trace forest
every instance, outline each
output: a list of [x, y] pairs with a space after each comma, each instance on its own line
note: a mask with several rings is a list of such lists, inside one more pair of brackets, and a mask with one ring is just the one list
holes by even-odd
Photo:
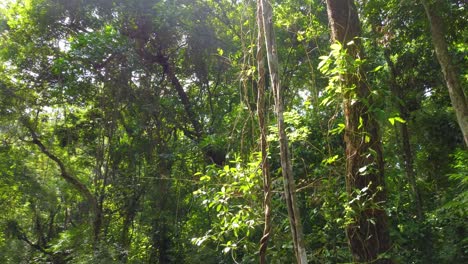
[[211, 264], [232, 263], [370, 263], [383, 264], [468, 263], [468, 66], [468, 2], [461, 0], [1, 0], [0, 11], [0, 264], [30, 263], [149, 263]]

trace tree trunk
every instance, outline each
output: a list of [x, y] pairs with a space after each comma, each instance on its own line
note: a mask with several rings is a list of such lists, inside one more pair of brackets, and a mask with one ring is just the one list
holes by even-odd
[[[413, 199], [415, 203], [417, 215], [420, 220], [423, 220], [422, 199], [416, 183], [416, 176], [414, 171], [413, 162], [413, 156], [411, 148], [408, 128], [407, 123], [399, 123], [400, 130], [402, 147], [402, 152], [404, 163], [406, 176], [411, 187]], [[398, 84], [396, 80], [397, 76], [397, 71], [394, 64], [391, 59], [389, 50], [384, 50], [384, 56], [386, 61], [390, 69], [390, 81], [391, 91], [398, 100], [397, 104], [398, 104], [399, 113], [404, 120], [408, 121], [410, 115], [406, 107], [402, 103], [404, 100], [402, 92], [402, 87]]]
[[[432, 37], [432, 41], [435, 49], [435, 52], [443, 73], [449, 93], [452, 105], [456, 114], [457, 120], [463, 134], [465, 144], [468, 148], [468, 104], [457, 73], [455, 68], [451, 60], [448, 50], [448, 46], [444, 35], [443, 20], [436, 11], [433, 4], [426, 0], [421, 0], [430, 24], [430, 28]], [[437, 4], [438, 1], [433, 1]]]
[[258, 91], [257, 102], [257, 111], [260, 134], [261, 165], [263, 180], [264, 202], [263, 200], [264, 212], [264, 228], [262, 237], [260, 241], [260, 248], [259, 252], [261, 264], [266, 264], [266, 253], [268, 245], [268, 241], [270, 237], [271, 229], [271, 179], [269, 170], [268, 155], [267, 151], [268, 147], [267, 142], [267, 128], [265, 124], [265, 70], [264, 47], [264, 34], [261, 2], [257, 1], [257, 23], [258, 27], [257, 48], [257, 58], [258, 76], [257, 87]]
[[[150, 253], [149, 263], [157, 263], [162, 264], [171, 263], [172, 256], [171, 253], [171, 248], [173, 240], [173, 229], [172, 222], [169, 218], [173, 211], [172, 204], [172, 196], [170, 191], [171, 187], [171, 174], [172, 162], [167, 158], [161, 156], [157, 163], [157, 167], [154, 172], [158, 179], [153, 182], [151, 193], [150, 195], [151, 203], [150, 203], [153, 210], [152, 229], [152, 235], [151, 239], [152, 249]], [[169, 152], [165, 145], [161, 143], [156, 145], [156, 149], [160, 150], [159, 155]], [[159, 138], [157, 141], [162, 142]]]
[[[120, 263], [128, 263], [128, 254], [131, 248], [131, 242], [132, 238], [130, 232], [131, 227], [134, 221], [136, 215], [138, 211], [138, 205], [141, 193], [135, 193], [131, 196], [127, 198], [126, 205], [124, 210], [123, 221], [123, 225], [121, 231], [121, 235], [120, 240], [122, 249], [119, 256]], [[133, 191], [136, 192], [135, 188]]]
[[267, 54], [267, 58], [270, 75], [272, 90], [274, 93], [274, 98], [277, 117], [277, 124], [279, 133], [280, 155], [282, 172], [284, 183], [284, 189], [293, 241], [297, 263], [302, 264], [307, 263], [307, 257], [303, 237], [302, 224], [300, 215], [296, 200], [295, 189], [295, 184], [292, 169], [292, 163], [288, 147], [288, 140], [286, 134], [283, 114], [284, 108], [282, 100], [283, 95], [280, 83], [279, 72], [277, 49], [273, 29], [273, 20], [272, 7], [268, 4], [266, 0], [260, 0], [263, 16], [263, 29], [265, 37], [265, 42]]
[[[345, 120], [345, 133], [344, 138], [346, 146], [346, 186], [350, 201], [350, 205], [353, 211], [352, 223], [347, 226], [346, 231], [351, 252], [356, 262], [393, 263], [389, 260], [378, 256], [388, 251], [391, 247], [386, 215], [382, 205], [386, 197], [384, 185], [384, 181], [382, 148], [377, 123], [369, 110], [368, 106], [373, 104], [370, 101], [370, 88], [364, 78], [363, 72], [350, 72], [342, 76], [343, 87], [355, 87], [344, 93], [343, 104]], [[355, 59], [360, 58], [363, 52], [358, 38], [360, 34], [360, 25], [357, 10], [352, 0], [327, 0], [327, 8], [329, 21], [331, 28], [333, 41], [341, 42], [347, 50], [348, 55]], [[354, 45], [346, 44], [354, 39]], [[363, 206], [364, 198], [367, 205]]]
[[[402, 137], [402, 141], [403, 155], [406, 175], [412, 190], [413, 198], [415, 202], [416, 212], [419, 220], [423, 220], [423, 215], [424, 217], [422, 206], [422, 199], [418, 188], [416, 182], [416, 177], [413, 166], [413, 157], [410, 144], [409, 137], [408, 127], [406, 123], [400, 123], [400, 133]], [[406, 121], [408, 116], [403, 114], [402, 117]]]

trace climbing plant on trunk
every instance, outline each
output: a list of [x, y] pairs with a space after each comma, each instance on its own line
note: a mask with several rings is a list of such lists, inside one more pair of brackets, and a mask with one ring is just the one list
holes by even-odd
[[288, 145], [288, 139], [285, 130], [285, 126], [283, 114], [284, 110], [283, 101], [283, 93], [280, 82], [278, 57], [273, 28], [273, 14], [271, 5], [265, 0], [258, 0], [261, 2], [262, 14], [262, 24], [264, 33], [268, 64], [272, 88], [274, 95], [275, 107], [277, 118], [277, 124], [279, 136], [280, 152], [281, 165], [284, 184], [284, 192], [286, 201], [293, 241], [296, 259], [299, 264], [307, 263], [307, 257], [304, 243], [301, 219], [295, 193], [295, 185], [292, 167], [292, 163]]
[[334, 42], [331, 55], [335, 61], [334, 69], [331, 69], [331, 62], [322, 63], [322, 71], [334, 75], [331, 79], [331, 90], [342, 95], [345, 124], [344, 129], [344, 138], [346, 146], [346, 187], [349, 198], [349, 202], [346, 209], [347, 213], [347, 224], [346, 231], [351, 252], [356, 262], [393, 263], [382, 255], [390, 249], [390, 241], [386, 214], [382, 204], [386, 198], [384, 183], [384, 168], [381, 143], [379, 133], [379, 127], [372, 113], [371, 87], [367, 83], [361, 66], [363, 62], [363, 49], [359, 40], [361, 30], [357, 10], [353, 0], [327, 0], [327, 11]]
[[265, 121], [265, 63], [264, 54], [265, 48], [263, 44], [264, 40], [264, 35], [262, 11], [261, 1], [257, 1], [257, 22], [258, 26], [257, 47], [257, 62], [258, 74], [257, 87], [258, 91], [257, 100], [257, 112], [260, 135], [261, 166], [262, 171], [264, 199], [263, 203], [264, 209], [264, 228], [262, 237], [260, 241], [260, 263], [267, 263], [266, 258], [266, 253], [268, 245], [268, 241], [271, 235], [271, 188], [271, 178], [269, 168], [268, 156], [267, 129]]

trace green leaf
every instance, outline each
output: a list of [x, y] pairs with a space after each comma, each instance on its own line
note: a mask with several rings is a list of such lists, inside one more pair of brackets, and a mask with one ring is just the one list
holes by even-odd
[[342, 49], [342, 45], [338, 43], [334, 43], [332, 44], [331, 44], [330, 48], [332, 49], [330, 50], [336, 51], [340, 51]]
[[406, 123], [406, 121], [400, 117], [395, 117], [395, 121], [397, 121], [401, 123]]
[[322, 68], [325, 64], [326, 63], [327, 63], [330, 57], [328, 56], [321, 56], [319, 57], [320, 61], [318, 65], [317, 69], [322, 69]]
[[406, 121], [400, 117], [397, 116], [395, 117], [388, 118], [388, 121], [392, 124], [390, 125], [394, 125], [396, 120], [397, 122], [402, 123], [406, 123]]
[[334, 99], [330, 96], [326, 96], [328, 97], [323, 98], [320, 104], [321, 105], [327, 106], [330, 105], [330, 104], [333, 100]]
[[382, 69], [384, 67], [380, 65], [381, 66], [378, 66], [369, 72], [376, 72]]
[[211, 179], [211, 177], [207, 175], [203, 175], [205, 176], [200, 177], [200, 181], [210, 181]]
[[358, 129], [362, 128], [363, 126], [363, 121], [362, 117], [359, 117], [359, 122]]
[[370, 136], [369, 135], [365, 135], [365, 143], [369, 143], [370, 141]]
[[333, 156], [328, 158], [322, 161], [322, 163], [327, 164], [331, 164], [333, 163], [338, 159], [339, 155], [335, 155]]
[[337, 128], [335, 128], [329, 131], [329, 133], [333, 135], [342, 133], [345, 128], [345, 124], [341, 123], [339, 123]]

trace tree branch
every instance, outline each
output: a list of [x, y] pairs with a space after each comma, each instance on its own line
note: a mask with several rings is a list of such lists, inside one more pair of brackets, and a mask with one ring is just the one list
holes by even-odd
[[60, 175], [65, 181], [73, 186], [88, 202], [92, 209], [92, 212], [94, 216], [94, 231], [95, 239], [97, 240], [100, 228], [100, 222], [101, 214], [96, 199], [87, 186], [74, 176], [68, 172], [64, 163], [45, 146], [39, 138], [37, 134], [32, 127], [29, 121], [26, 117], [23, 117], [21, 121], [22, 121], [23, 125], [27, 128], [31, 135], [32, 139], [32, 143], [38, 146], [42, 153], [55, 162], [58, 166], [60, 170]]

